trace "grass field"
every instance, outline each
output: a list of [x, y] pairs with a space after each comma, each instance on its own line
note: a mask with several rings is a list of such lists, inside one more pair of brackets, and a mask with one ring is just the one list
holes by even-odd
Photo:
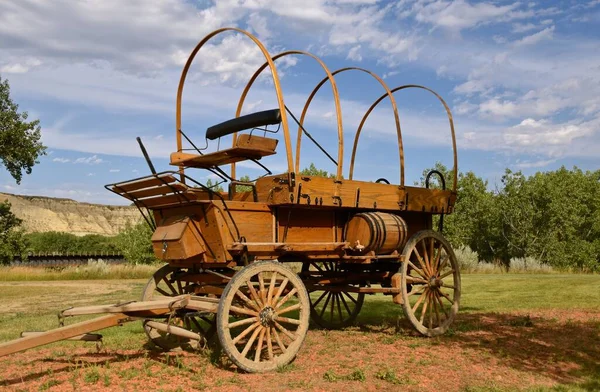
[[[402, 315], [401, 307], [392, 303], [390, 297], [369, 296], [355, 326], [339, 331], [311, 330], [294, 364], [270, 374], [238, 374], [217, 350], [162, 353], [149, 345], [139, 322], [103, 331], [104, 347], [98, 353], [94, 343], [63, 342], [0, 359], [0, 389], [17, 390], [257, 390], [370, 390], [513, 391], [600, 391], [600, 275], [490, 275], [463, 274], [463, 295], [459, 318], [446, 336], [430, 339], [417, 336]], [[145, 280], [117, 280], [0, 282], [0, 342], [14, 339], [22, 330], [43, 330], [57, 326], [56, 311], [74, 305], [109, 303], [139, 298]]]

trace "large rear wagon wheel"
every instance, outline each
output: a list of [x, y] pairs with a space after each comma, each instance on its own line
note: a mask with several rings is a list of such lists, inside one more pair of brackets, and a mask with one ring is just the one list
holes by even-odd
[[[365, 294], [345, 291], [334, 291], [312, 286], [309, 290], [311, 305], [311, 320], [316, 324], [322, 328], [334, 330], [343, 328], [349, 326], [355, 321], [363, 306]], [[324, 279], [328, 275], [335, 274], [338, 270], [338, 264], [330, 261], [320, 262], [311, 261], [309, 262], [304, 262], [301, 274], [307, 279], [313, 280], [320, 277]]]
[[440, 233], [430, 230], [423, 230], [413, 235], [403, 249], [402, 290], [403, 309], [406, 316], [417, 331], [426, 336], [437, 336], [445, 333], [453, 322], [459, 309], [461, 290], [461, 284], [460, 273], [456, 257], [449, 243]]
[[272, 261], [263, 261], [250, 264], [236, 274], [227, 285], [220, 300], [217, 316], [217, 331], [222, 348], [235, 365], [246, 372], [261, 372], [274, 370], [291, 362], [295, 357], [305, 338], [309, 324], [310, 304], [307, 292], [304, 285], [296, 273], [280, 263]]
[[[173, 297], [190, 293], [191, 288], [187, 283], [182, 281], [178, 276], [182, 269], [168, 265], [164, 265], [154, 273], [147, 283], [143, 291], [142, 297], [142, 301], [147, 301], [169, 297]], [[178, 326], [195, 332], [204, 338], [199, 342], [200, 346], [206, 345], [216, 332], [215, 314], [196, 314], [189, 312], [183, 312], [171, 317], [170, 324]], [[148, 337], [155, 345], [164, 350], [170, 350], [188, 345], [196, 346], [197, 344], [183, 337], [172, 334], [168, 334], [153, 328], [144, 323], [144, 329]]]

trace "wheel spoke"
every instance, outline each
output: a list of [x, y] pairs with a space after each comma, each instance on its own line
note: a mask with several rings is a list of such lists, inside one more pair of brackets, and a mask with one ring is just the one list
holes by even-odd
[[258, 316], [258, 312], [248, 309], [242, 308], [235, 306], [231, 305], [233, 306], [230, 306], [230, 311], [237, 313], [242, 314], [253, 316]]
[[323, 299], [323, 297], [329, 293], [328, 291], [324, 291], [322, 295], [318, 298], [316, 302], [312, 304], [313, 308], [316, 308], [317, 304]]
[[[430, 275], [430, 271], [428, 270], [427, 265], [421, 256], [416, 246], [414, 249], [415, 255], [422, 269], [423, 270], [420, 270], [426, 274], [422, 276], [426, 279], [427, 279], [427, 276], [425, 275]], [[413, 268], [415, 268], [414, 266], [413, 264]]]
[[337, 293], [335, 300], [336, 300], [338, 315], [340, 322], [343, 322], [344, 319], [341, 307], [340, 298], [338, 298], [342, 295], [339, 293]]
[[295, 286], [287, 295], [280, 300], [274, 308], [276, 310], [284, 304], [293, 296], [297, 293], [298, 290]]
[[439, 272], [441, 269], [440, 263], [442, 250], [443, 250], [443, 245], [441, 242], [439, 246], [437, 249], [437, 253], [435, 259], [436, 270]]
[[260, 332], [257, 348], [255, 354], [254, 362], [259, 362], [261, 357], [263, 342], [266, 330], [265, 328], [262, 328]]
[[254, 287], [253, 283], [249, 280], [245, 283], [248, 288], [252, 297], [261, 309], [264, 305]]
[[432, 271], [429, 259], [429, 256], [427, 248], [426, 240], [424, 240], [420, 242], [422, 251], [423, 251], [423, 257], [422, 255], [425, 264], [430, 275], [430, 277], [433, 271]]
[[428, 304], [429, 290], [427, 290], [424, 294], [425, 299], [419, 322], [424, 325], [423, 323], [424, 321], [427, 310]]
[[442, 271], [444, 267], [445, 267], [447, 262], [449, 259], [448, 255], [446, 255], [441, 262], [441, 264], [438, 270], [438, 271]]
[[176, 296], [177, 294], [176, 290], [175, 289], [171, 283], [167, 278], [168, 277], [164, 277], [163, 280], [167, 286], [168, 286], [172, 293], [172, 296]]
[[424, 291], [428, 286], [422, 286], [418, 288], [414, 288], [406, 295], [409, 297], [415, 294], [422, 294]]
[[331, 292], [327, 292], [328, 294], [327, 298], [326, 299], [325, 303], [322, 309], [321, 310], [319, 317], [322, 318], [324, 313], [327, 308], [328, 303], [331, 298], [332, 294]]
[[266, 298], [264, 279], [261, 272], [258, 273], [259, 287], [259, 296], [264, 306], [268, 305]]
[[261, 330], [262, 332], [263, 327], [259, 324], [258, 328], [255, 329], [250, 338], [246, 344], [242, 352], [241, 351], [241, 356], [245, 358], [249, 350], [256, 339], [256, 338], [260, 332]]
[[271, 334], [271, 327], [268, 327], [266, 330], [266, 334], [267, 348], [269, 360], [272, 360], [274, 357], [273, 352], [273, 348]]
[[289, 331], [279, 323], [276, 321], [274, 321], [274, 323], [277, 329], [278, 329], [283, 333], [289, 338], [293, 341], [295, 340], [295, 336]]
[[418, 273], [423, 279], [427, 279], [426, 274], [427, 273], [418, 268], [409, 260], [407, 260], [408, 264], [412, 267], [412, 269]]
[[435, 291], [432, 292], [433, 307], [435, 311], [436, 316], [437, 326], [440, 326], [441, 324], [440, 314], [438, 309], [437, 298]]
[[455, 272], [454, 269], [450, 269], [452, 270], [446, 272], [439, 277], [439, 279], [443, 279], [451, 274], [453, 274]]
[[358, 303], [358, 301], [352, 297], [349, 293], [345, 292], [341, 292], [349, 298], [357, 305]]
[[431, 305], [429, 308], [429, 319], [428, 317], [429, 325], [429, 329], [433, 329], [432, 327], [433, 309], [433, 304], [435, 303], [432, 303], [431, 298], [432, 294], [430, 294], [428, 300], [428, 301]]
[[428, 257], [429, 260], [432, 273], [432, 276], [435, 276], [437, 270], [437, 266], [435, 266], [434, 259], [435, 259], [434, 250], [434, 245], [435, 239], [432, 237], [429, 242], [430, 242]]
[[349, 307], [344, 297], [344, 295], [340, 295], [340, 299], [341, 299], [343, 303], [345, 308], [349, 315], [353, 314], [352, 313], [352, 312]]
[[445, 298], [453, 305], [454, 305], [454, 301], [445, 293], [444, 293], [441, 291], [439, 291], [441, 295]]
[[412, 284], [417, 284], [419, 285], [428, 284], [427, 280], [416, 277], [411, 276], [407, 276], [406, 279], [407, 283]]
[[280, 286], [277, 291], [275, 295], [272, 300], [273, 305], [274, 304], [277, 303], [278, 300], [283, 292], [289, 281], [289, 279], [287, 278], [285, 278]]
[[439, 294], [438, 296], [436, 292], [436, 297], [441, 309], [446, 317], [446, 319], [449, 319], [449, 315], [445, 308], [441, 299], [440, 295]]
[[228, 324], [228, 328], [234, 328], [240, 326], [254, 323], [259, 321], [257, 317], [252, 317], [248, 318], [241, 320]]
[[269, 289], [267, 295], [267, 303], [268, 305], [272, 305], [271, 301], [276, 282], [277, 274], [276, 272], [273, 272], [270, 283]]
[[279, 346], [283, 353], [285, 353], [287, 349], [283, 342], [282, 341], [280, 336], [275, 327], [272, 327], [273, 334], [275, 335], [276, 342], [278, 346]]
[[333, 293], [333, 295], [332, 300], [330, 306], [331, 304], [330, 313], [330, 321], [333, 322], [334, 318], [334, 308], [337, 295], [337, 293]]
[[278, 316], [296, 310], [301, 309], [301, 305], [299, 302], [298, 304], [292, 305], [277, 311], [276, 314]]
[[164, 296], [168, 296], [168, 297], [172, 296], [172, 295], [168, 293], [161, 288], [157, 286], [155, 287], [157, 288], [155, 288], [157, 292], [158, 292]]
[[233, 339], [233, 343], [234, 345], [237, 344], [237, 343], [251, 332], [254, 330], [255, 330], [261, 325], [259, 321], [256, 321], [256, 322], [247, 328], [243, 331], [237, 336]]
[[417, 301], [412, 308], [412, 314], [413, 312], [416, 316], [416, 312], [418, 308], [425, 298], [427, 291], [425, 293], [421, 293], [423, 294], [417, 299]]
[[290, 318], [285, 317], [281, 317], [277, 316], [276, 319], [278, 321], [282, 323], [286, 323], [296, 325], [301, 325], [301, 322], [298, 320]]
[[260, 309], [255, 302], [254, 302], [244, 294], [241, 290], [237, 290], [236, 293], [236, 295], [240, 297], [247, 305], [257, 311], [260, 311]]

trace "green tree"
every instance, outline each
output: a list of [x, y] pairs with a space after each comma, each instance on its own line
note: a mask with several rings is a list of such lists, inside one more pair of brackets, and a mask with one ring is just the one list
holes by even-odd
[[27, 243], [27, 250], [36, 253], [55, 253], [64, 254], [68, 253], [89, 254], [94, 254], [118, 252], [115, 237], [110, 237], [98, 235], [93, 235], [77, 236], [70, 233], [62, 232], [40, 232], [38, 233], [30, 233], [25, 235]]
[[40, 140], [41, 134], [39, 120], [28, 121], [28, 112], [19, 113], [17, 104], [12, 101], [10, 95], [10, 87], [7, 80], [2, 81], [0, 76], [0, 160], [2, 164], [9, 172], [19, 185], [22, 179], [23, 172], [30, 174], [33, 166], [38, 162], [39, 156], [44, 155], [46, 147], [43, 146]]
[[149, 226], [144, 221], [135, 225], [129, 225], [116, 236], [116, 246], [128, 262], [134, 264], [151, 264], [157, 261], [153, 251], [151, 238], [153, 233]]
[[337, 176], [333, 173], [328, 173], [327, 171], [320, 169], [317, 168], [314, 163], [310, 163], [309, 167], [305, 168], [300, 171], [300, 175], [309, 176], [316, 176], [328, 178], [334, 178]]
[[219, 184], [215, 183], [210, 179], [208, 179], [205, 185], [206, 187], [210, 188], [215, 192], [224, 192], [224, 191], [223, 187]]
[[511, 257], [532, 257], [562, 269], [574, 269], [584, 271], [600, 271], [600, 181], [600, 171], [592, 172], [584, 172], [575, 167], [572, 171], [562, 167], [556, 171], [541, 173], [526, 177], [520, 172], [513, 173], [508, 169], [503, 179], [503, 188], [500, 194], [499, 202], [502, 213], [502, 233], [507, 242], [508, 251]]
[[23, 256], [25, 252], [25, 242], [23, 238], [23, 231], [21, 227], [22, 220], [16, 217], [10, 210], [11, 204], [7, 201], [0, 203], [0, 264], [9, 264], [17, 256]]

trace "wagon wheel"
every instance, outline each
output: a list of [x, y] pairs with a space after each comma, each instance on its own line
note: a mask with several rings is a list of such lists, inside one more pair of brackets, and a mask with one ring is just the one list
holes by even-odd
[[[187, 282], [183, 282], [178, 278], [177, 273], [180, 269], [169, 265], [165, 265], [155, 272], [146, 285], [143, 291], [142, 297], [142, 301], [146, 301], [168, 297], [173, 297], [188, 293], [187, 288]], [[199, 345], [206, 345], [216, 331], [215, 320], [214, 314], [195, 314], [190, 312], [188, 313], [179, 313], [172, 317], [170, 322], [175, 325], [180, 326], [197, 333], [204, 338]], [[145, 324], [144, 329], [147, 335], [154, 344], [165, 350], [170, 350], [190, 343], [189, 339], [157, 330]]]
[[[356, 319], [361, 309], [364, 302], [365, 293], [358, 293], [343, 291], [320, 290], [313, 288], [309, 289], [311, 305], [311, 319], [318, 325], [323, 328], [330, 329], [338, 329], [346, 327], [352, 324]], [[319, 264], [315, 262], [303, 262], [302, 273], [311, 272], [323, 273], [325, 276], [329, 272], [334, 272], [338, 271], [338, 263], [327, 261]]]
[[453, 322], [459, 308], [461, 284], [459, 269], [455, 254], [447, 240], [438, 232], [430, 230], [423, 230], [413, 235], [403, 249], [402, 288], [403, 309], [405, 314], [414, 327], [422, 334], [428, 336], [437, 336], [443, 334]]
[[249, 372], [260, 372], [274, 370], [289, 363], [294, 359], [302, 344], [308, 330], [310, 304], [307, 292], [298, 275], [278, 262], [270, 261], [262, 261], [248, 265], [236, 274], [227, 285], [220, 300], [217, 316], [217, 330], [222, 349], [239, 368]]

